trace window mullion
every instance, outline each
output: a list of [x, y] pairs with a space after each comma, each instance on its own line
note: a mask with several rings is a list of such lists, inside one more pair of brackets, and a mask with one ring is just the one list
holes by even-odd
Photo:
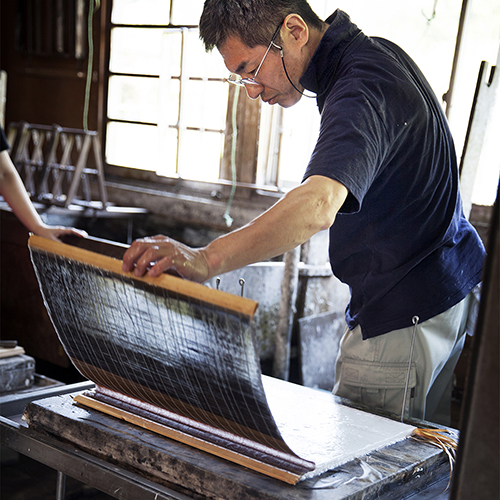
[[259, 136], [259, 144], [257, 174], [257, 184], [262, 185], [272, 185], [277, 186], [279, 177], [279, 155], [281, 139], [283, 131], [283, 108], [274, 106], [262, 109]]
[[187, 85], [189, 80], [189, 76], [187, 72], [187, 58], [188, 28], [181, 28], [181, 34], [182, 38], [181, 47], [181, 60], [180, 75], [179, 98], [179, 106], [178, 121], [176, 127], [178, 131], [178, 144], [177, 167], [177, 175], [182, 178], [183, 155], [185, 150], [186, 130], [185, 114], [187, 90]]

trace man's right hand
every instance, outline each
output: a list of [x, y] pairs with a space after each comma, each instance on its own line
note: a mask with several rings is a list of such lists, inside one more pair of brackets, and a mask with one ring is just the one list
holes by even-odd
[[129, 272], [133, 271], [135, 276], [142, 276], [146, 274], [152, 277], [156, 277], [167, 271], [174, 271], [183, 278], [198, 282], [204, 282], [209, 278], [208, 273], [208, 265], [204, 255], [203, 249], [194, 249], [177, 241], [162, 235], [143, 238], [134, 241], [124, 255], [122, 268], [124, 272]]

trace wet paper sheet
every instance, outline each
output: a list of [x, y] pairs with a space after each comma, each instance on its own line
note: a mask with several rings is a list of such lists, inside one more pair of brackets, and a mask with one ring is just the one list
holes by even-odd
[[415, 427], [336, 403], [332, 393], [326, 391], [307, 388], [269, 377], [263, 376], [263, 383], [267, 396], [269, 407], [284, 440], [297, 455], [316, 464], [315, 470], [303, 475], [301, 479], [312, 477], [337, 467], [353, 459], [358, 458], [402, 440], [411, 434]]

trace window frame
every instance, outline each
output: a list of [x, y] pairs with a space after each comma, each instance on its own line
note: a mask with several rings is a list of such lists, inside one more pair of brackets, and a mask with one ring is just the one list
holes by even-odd
[[[155, 171], [142, 170], [112, 164], [105, 160], [104, 165], [106, 177], [114, 184], [121, 183], [128, 185], [140, 186], [144, 189], [159, 188], [170, 192], [191, 194], [221, 201], [229, 199], [233, 184], [231, 162], [232, 139], [233, 133], [232, 126], [231, 105], [235, 91], [235, 87], [229, 84], [228, 101], [224, 133], [224, 147], [220, 167], [220, 179], [212, 182], [192, 180], [179, 177], [170, 177], [158, 175]], [[269, 198], [269, 203], [264, 200], [264, 208], [275, 201], [282, 194], [276, 186], [257, 183], [257, 160], [258, 156], [261, 101], [248, 99], [246, 92], [242, 91], [238, 95], [237, 112], [236, 182], [235, 200], [241, 199], [244, 203], [250, 199]], [[112, 1], [108, 1], [105, 16], [105, 33], [102, 39], [100, 72], [103, 76], [101, 95], [99, 102], [100, 129], [103, 150], [105, 154], [108, 122], [117, 122], [134, 123], [149, 125], [145, 122], [108, 118], [109, 81], [112, 76], [126, 76], [156, 78], [150, 75], [117, 73], [110, 71], [111, 39], [112, 30], [117, 27], [128, 27], [164, 29], [197, 29], [199, 26], [191, 25], [181, 26], [172, 24], [164, 25], [133, 25], [111, 23]], [[187, 76], [191, 79], [197, 80], [201, 78]]]

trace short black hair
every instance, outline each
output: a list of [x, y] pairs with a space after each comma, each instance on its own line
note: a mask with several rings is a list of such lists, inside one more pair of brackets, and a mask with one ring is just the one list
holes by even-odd
[[268, 45], [273, 33], [289, 14], [298, 14], [311, 27], [321, 30], [323, 25], [321, 20], [310, 7], [306, 0], [206, 0], [199, 24], [200, 38], [203, 42], [207, 51], [211, 51], [215, 47], [219, 47], [224, 44], [229, 36], [238, 36], [244, 44], [250, 47], [254, 47], [258, 45]]

